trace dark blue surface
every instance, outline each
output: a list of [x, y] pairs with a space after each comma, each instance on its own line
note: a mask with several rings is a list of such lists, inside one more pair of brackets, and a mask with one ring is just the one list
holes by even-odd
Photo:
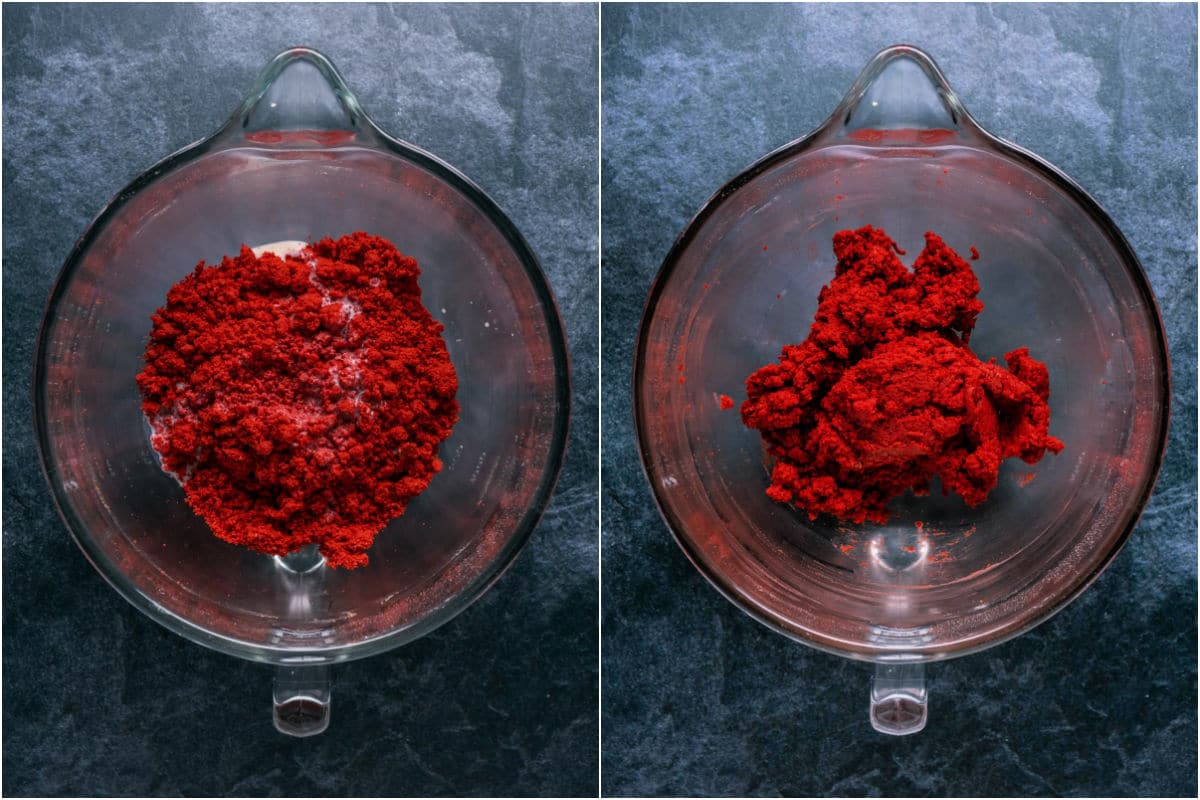
[[[1188, 5], [803, 5], [789, 6], [614, 5], [602, 7], [603, 360], [603, 788], [606, 794], [790, 795], [1196, 795], [1196, 8]], [[1123, 553], [1083, 597], [1033, 632], [988, 651], [930, 667], [931, 710], [928, 730], [901, 740], [872, 733], [866, 717], [870, 667], [813, 651], [761, 627], [713, 591], [669, 537], [639, 468], [632, 425], [629, 377], [637, 324], [650, 283], [675, 237], [708, 196], [755, 159], [823, 123], [873, 53], [898, 41], [920, 46], [933, 55], [972, 114], [985, 128], [1036, 152], [1064, 170], [1095, 196], [1129, 238], [1157, 292], [1169, 340], [1173, 372], [1173, 416], [1167, 457], [1152, 501]]]
[[[4, 10], [4, 266], [3, 794], [7, 795], [595, 795], [597, 778], [596, 353], [597, 9], [593, 6], [385, 6], [276, 4], [267, 6], [6, 6]], [[331, 730], [314, 740], [281, 737], [270, 727], [270, 669], [210, 652], [166, 632], [120, 599], [88, 565], [56, 515], [38, 467], [32, 425], [30, 375], [37, 326], [53, 280], [76, 239], [112, 195], [159, 158], [212, 132], [228, 118], [272, 55], [296, 43], [316, 47], [332, 59], [369, 114], [383, 129], [440, 155], [481, 185], [522, 231], [541, 260], [558, 300], [573, 352], [574, 412], [567, 462], [548, 512], [514, 566], [481, 601], [432, 635], [394, 652], [335, 668]]]

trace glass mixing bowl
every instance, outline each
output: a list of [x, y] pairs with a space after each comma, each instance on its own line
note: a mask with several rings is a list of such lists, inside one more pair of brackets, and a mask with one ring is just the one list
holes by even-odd
[[[367, 118], [329, 61], [313, 50], [295, 47], [273, 59], [248, 99], [220, 131], [159, 163], [122, 190], [83, 235], [63, 267], [44, 318], [36, 358], [36, 424], [43, 466], [61, 514], [89, 560], [118, 592], [157, 622], [197, 643], [243, 658], [277, 664], [274, 719], [279, 730], [300, 736], [319, 732], [329, 723], [328, 664], [375, 654], [417, 638], [449, 620], [485, 591], [513, 560], [545, 508], [563, 458], [569, 412], [567, 349], [554, 301], [533, 254], [514, 226], [479, 188], [437, 157], [388, 137]], [[327, 569], [314, 547], [277, 559], [218, 541], [187, 505], [179, 482], [159, 468], [135, 382], [154, 312], [172, 286], [204, 259], [210, 263], [247, 245], [335, 236], [360, 230], [383, 236], [419, 261], [424, 303], [439, 321], [459, 378], [460, 421], [439, 451], [445, 467], [418, 498], [376, 538], [368, 566], [352, 571]]]
[[[970, 117], [929, 57], [913, 47], [896, 46], [877, 54], [823, 127], [761, 159], [715, 194], [678, 237], [653, 285], [640, 329], [635, 368], [635, 411], [642, 461], [663, 516], [689, 559], [728, 599], [774, 630], [826, 651], [877, 663], [870, 716], [876, 729], [896, 734], [920, 731], [927, 717], [923, 662], [975, 652], [1031, 629], [1082, 592], [1118, 552], [1148, 500], [1162, 457], [1168, 420], [1169, 378], [1165, 339], [1152, 292], [1130, 246], [1097, 204], [1061, 172], [1032, 154], [988, 134]], [[921, 250], [925, 230], [934, 230], [962, 254], [975, 245], [983, 257], [975, 263], [985, 307], [969, 343], [981, 357], [996, 357], [1023, 345], [1050, 369], [1051, 432], [1067, 446], [1033, 466], [1011, 459], [987, 502], [971, 510], [957, 497], [907, 495], [891, 503], [890, 524], [847, 525], [825, 516], [817, 520], [766, 497], [769, 473], [758, 432], [744, 427], [737, 410], [721, 410], [719, 395], [745, 400], [744, 379], [759, 366], [777, 361], [782, 346], [805, 339], [821, 288], [833, 277], [832, 237], [836, 231], [868, 224], [883, 227], [913, 259]]]

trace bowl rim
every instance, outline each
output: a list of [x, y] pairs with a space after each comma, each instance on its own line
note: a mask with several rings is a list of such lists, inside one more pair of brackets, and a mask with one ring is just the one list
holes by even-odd
[[[821, 651], [848, 658], [872, 662], [905, 661], [922, 662], [949, 659], [981, 651], [1019, 636], [1054, 616], [1088, 589], [1125, 546], [1149, 502], [1163, 463], [1169, 433], [1171, 394], [1171, 371], [1166, 335], [1156, 297], [1140, 262], [1125, 236], [1096, 200], [1074, 180], [1045, 159], [978, 126], [962, 108], [973, 139], [952, 146], [988, 150], [1028, 168], [1058, 187], [1095, 221], [1110, 241], [1141, 295], [1150, 316], [1155, 352], [1160, 363], [1162, 405], [1154, 460], [1126, 526], [1093, 569], [1076, 577], [1046, 605], [1028, 620], [1017, 620], [982, 634], [927, 648], [918, 646], [904, 653], [840, 639], [793, 623], [791, 627], [753, 603], [730, 580], [706, 562], [698, 546], [683, 532], [687, 529], [662, 498], [649, 454], [652, 447], [642, 411], [647, 401], [643, 378], [651, 321], [681, 255], [720, 206], [760, 174], [806, 151], [816, 152], [845, 142], [823, 141], [824, 134], [840, 121], [842, 106], [813, 131], [762, 156], [725, 183], [704, 202], [675, 239], [652, 282], [639, 324], [632, 367], [632, 412], [641, 468], [661, 518], [690, 562], [718, 592], [747, 615], [776, 632]], [[894, 50], [916, 51], [903, 46], [882, 51], [880, 56]], [[905, 145], [905, 150], [943, 148]]]
[[[537, 256], [511, 220], [479, 185], [441, 158], [417, 146], [387, 134], [360, 111], [363, 121], [374, 137], [368, 144], [358, 141], [341, 146], [299, 148], [301, 152], [315, 154], [345, 149], [372, 150], [418, 165], [462, 194], [491, 221], [517, 256], [534, 291], [546, 325], [555, 378], [555, 411], [549, 451], [531, 501], [509, 538], [484, 570], [455, 594], [412, 623], [362, 641], [325, 648], [294, 648], [246, 641], [213, 632], [163, 607], [132, 584], [87, 534], [87, 528], [75, 514], [52, 461], [45, 398], [48, 336], [59, 304], [78, 267], [81, 256], [132, 198], [155, 181], [209, 154], [234, 149], [267, 149], [277, 152], [288, 148], [263, 148], [247, 143], [227, 143], [220, 140], [226, 127], [163, 158], [136, 177], [109, 200], [78, 239], [61, 268], [47, 300], [39, 327], [33, 365], [33, 419], [40, 465], [59, 516], [88, 561], [114, 590], [141, 612], [173, 632], [197, 644], [244, 659], [275, 664], [343, 662], [371, 656], [418, 639], [453, 619], [487, 592], [510, 567], [530, 537], [548, 506], [563, 466], [569, 435], [571, 411], [571, 371], [568, 347], [559, 309]], [[333, 67], [324, 56], [309, 48], [291, 48], [277, 56], [310, 59]]]

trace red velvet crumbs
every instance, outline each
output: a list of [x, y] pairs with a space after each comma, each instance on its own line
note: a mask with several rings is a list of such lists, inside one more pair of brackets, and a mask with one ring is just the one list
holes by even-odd
[[983, 305], [976, 297], [980, 287], [972, 268], [935, 234], [927, 232], [925, 247], [910, 271], [896, 256], [901, 252], [883, 230], [868, 227], [836, 233], [832, 244], [838, 260], [833, 281], [822, 289], [814, 321], [805, 342], [784, 347], [779, 362], [759, 368], [746, 381], [748, 397], [741, 410], [744, 424], [759, 431], [775, 463], [768, 496], [807, 511], [811, 518], [825, 512], [853, 522], [889, 520], [886, 503], [907, 490], [927, 494], [933, 476], [940, 477], [944, 493], [957, 492], [971, 507], [984, 501], [997, 482], [1001, 461], [1012, 456], [1035, 464], [1047, 450], [1058, 453], [1064, 444], [1049, 434], [1049, 382], [1046, 367], [1022, 347], [1006, 354], [1007, 368], [979, 360], [967, 343]]
[[719, 396], [719, 402], [721, 410], [728, 410], [734, 408], [734, 401], [727, 395], [723, 394]]
[[458, 420], [457, 377], [437, 322], [421, 302], [418, 265], [384, 238], [359, 233], [315, 243], [298, 256], [255, 255], [248, 247], [219, 265], [200, 265], [168, 292], [166, 305], [155, 314], [142, 372], [137, 377], [154, 445], [166, 470], [181, 480], [188, 502], [220, 539], [266, 554], [283, 555], [315, 542], [331, 567], [355, 568], [367, 564], [367, 552], [376, 534], [425, 488], [442, 465], [436, 451]]

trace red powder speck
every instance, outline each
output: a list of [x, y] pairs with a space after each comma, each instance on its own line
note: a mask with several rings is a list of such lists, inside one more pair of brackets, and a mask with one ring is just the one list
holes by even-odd
[[916, 551], [916, 550], [915, 546], [905, 546], [903, 549], [907, 552], [911, 553]]
[[914, 522], [914, 527], [919, 531], [923, 530], [924, 526], [923, 522], [918, 520]]
[[833, 182], [834, 182], [835, 185], [839, 185], [840, 183], [840, 179], [835, 177]]
[[845, 195], [841, 194], [837, 194], [834, 198], [834, 203], [839, 202], [844, 199], [845, 199]]
[[971, 259], [972, 261], [977, 260], [980, 258], [979, 252], [975, 246], [970, 246]]
[[942, 170], [944, 175], [949, 173], [949, 169], [947, 168], [945, 168]]
[[1018, 477], [1018, 485], [1022, 487], [1027, 486], [1035, 478], [1037, 473], [1034, 471], [1029, 471]]
[[734, 402], [732, 398], [723, 394], [719, 396], [719, 402], [721, 410], [728, 410], [734, 408]]
[[682, 372], [684, 371], [684, 364], [681, 362], [677, 364], [677, 371]]
[[964, 538], [970, 538], [974, 534], [976, 530], [976, 526], [971, 526], [969, 529], [965, 530], [963, 534]]
[[677, 382], [681, 385], [685, 384], [685, 377], [679, 377]]
[[782, 296], [781, 293], [777, 293], [776, 297], [778, 299], [776, 300], [781, 300]]
[[710, 284], [708, 283], [704, 283], [703, 285], [703, 289], [707, 290], [710, 288]]
[[1032, 210], [1028, 208], [1025, 211], [1026, 215], [1028, 216], [1032, 216]]
[[835, 215], [833, 219], [834, 219], [835, 222], [840, 220], [840, 217], [837, 215]]
[[1107, 385], [1108, 383], [1109, 382], [1105, 379], [1101, 379], [1100, 383], [1103, 385]]
[[855, 545], [851, 543], [839, 545], [839, 548], [843, 554], [848, 555], [855, 549]]
[[935, 182], [937, 186], [942, 186], [943, 184], [943, 180], [939, 178]]
[[768, 245], [763, 245], [762, 248], [763, 251], [767, 251], [768, 249]]

